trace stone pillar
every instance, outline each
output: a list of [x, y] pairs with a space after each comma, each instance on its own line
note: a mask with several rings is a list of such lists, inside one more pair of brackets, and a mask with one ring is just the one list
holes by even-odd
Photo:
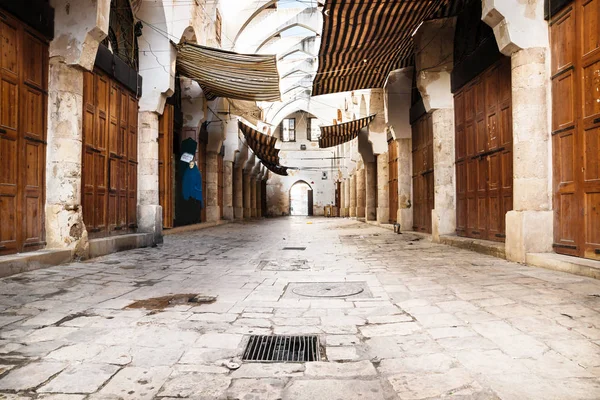
[[244, 202], [243, 179], [243, 170], [241, 166], [234, 166], [233, 171], [233, 195], [234, 219], [243, 219], [244, 215]]
[[548, 114], [550, 106], [547, 90], [549, 75], [546, 59], [549, 53], [546, 48], [530, 48], [517, 51], [511, 55], [512, 71], [513, 146], [513, 211], [509, 211], [506, 216], [506, 256], [510, 261], [525, 262], [527, 253], [552, 252], [553, 228], [552, 195], [549, 184], [550, 178], [549, 160], [551, 156], [549, 143]]
[[261, 189], [262, 179], [258, 179], [256, 183], [256, 216], [260, 218], [262, 217], [262, 193]]
[[250, 178], [250, 173], [243, 169], [243, 219], [247, 219], [251, 217], [251, 193], [250, 189], [251, 185]]
[[345, 194], [345, 182], [343, 179], [340, 183], [340, 206], [339, 213], [340, 217], [345, 217], [346, 215], [344, 214]]
[[357, 209], [356, 211], [357, 203], [357, 188], [356, 181], [357, 183], [356, 175], [356, 171], [350, 178], [350, 209], [349, 211], [350, 217], [356, 217], [357, 215]]
[[223, 182], [224, 186], [223, 191], [223, 206], [224, 208], [223, 213], [223, 220], [234, 220], [233, 197], [233, 161], [224, 161], [223, 166]]
[[455, 233], [456, 227], [456, 214], [455, 161], [455, 142], [454, 109], [438, 109], [432, 112], [434, 160], [434, 208], [432, 211], [432, 235], [434, 241], [439, 242], [440, 235], [446, 235]]
[[153, 233], [156, 243], [162, 243], [162, 208], [159, 204], [159, 183], [158, 160], [158, 122], [159, 116], [156, 112], [147, 111], [145, 112], [140, 112], [138, 118], [138, 177], [138, 231], [145, 233]]
[[397, 139], [398, 147], [398, 209], [397, 220], [400, 225], [402, 230], [412, 230], [413, 225], [412, 190], [412, 139]]
[[365, 170], [366, 169], [362, 168], [357, 171], [356, 177], [357, 181], [356, 187], [357, 191], [356, 199], [357, 197], [356, 214], [357, 218], [365, 218], [365, 209], [366, 205], [365, 202], [366, 198], [365, 175]]
[[376, 159], [377, 167], [377, 221], [380, 223], [389, 223], [389, 192], [388, 153], [378, 154]]
[[220, 210], [218, 196], [218, 154], [215, 152], [208, 152], [207, 150], [206, 157], [206, 221], [211, 222], [220, 221]]
[[350, 217], [350, 208], [351, 198], [350, 200], [351, 192], [351, 182], [350, 177], [343, 182], [345, 183], [344, 188], [344, 201], [345, 215], [346, 217]]
[[365, 204], [366, 208], [365, 209], [366, 217], [367, 221], [377, 221], [377, 162], [365, 162], [365, 185], [366, 191]]
[[250, 181], [249, 192], [250, 190], [250, 215], [253, 219], [257, 216], [257, 212], [256, 207], [257, 209], [256, 187], [256, 183], [257, 181], [255, 176], [251, 176]]
[[47, 141], [45, 224], [47, 248], [72, 248], [76, 257], [87, 257], [88, 252], [87, 233], [84, 225], [81, 202], [82, 154], [83, 86], [83, 70], [78, 67], [68, 65], [58, 58], [51, 58], [49, 66], [48, 118]]
[[424, 22], [414, 36], [416, 57], [415, 61], [417, 72], [417, 86], [422, 96], [426, 111], [432, 114], [433, 136], [434, 190], [434, 208], [432, 212], [432, 239], [439, 243], [440, 235], [455, 234], [456, 224], [455, 155], [454, 102], [451, 86], [451, 73], [453, 66], [453, 47], [454, 41], [455, 19], [448, 20], [441, 19]]

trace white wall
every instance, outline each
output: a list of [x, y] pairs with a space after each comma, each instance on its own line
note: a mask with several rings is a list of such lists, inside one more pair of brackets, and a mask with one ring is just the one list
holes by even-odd
[[[313, 188], [313, 215], [324, 215], [324, 206], [334, 204], [335, 200], [335, 185], [334, 172], [331, 167], [336, 164], [331, 159], [334, 155], [334, 149], [320, 149], [317, 142], [307, 141], [307, 118], [313, 116], [303, 111], [299, 111], [286, 116], [286, 118], [296, 118], [296, 142], [279, 142], [281, 147], [280, 155], [281, 165], [291, 167], [301, 168], [298, 170], [288, 170], [289, 176], [280, 176], [271, 174], [267, 184], [267, 194], [268, 216], [274, 216], [289, 215], [289, 190], [297, 181], [305, 181]], [[280, 138], [279, 126], [274, 133], [275, 137]], [[322, 179], [323, 170], [327, 175], [327, 180]], [[301, 145], [305, 145], [307, 150], [300, 150]], [[321, 125], [327, 123], [320, 120]]]

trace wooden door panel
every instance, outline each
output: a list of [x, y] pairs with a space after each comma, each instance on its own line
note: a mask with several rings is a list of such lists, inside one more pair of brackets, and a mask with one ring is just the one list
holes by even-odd
[[581, 39], [581, 55], [585, 57], [589, 55], [600, 48], [600, 0], [585, 0], [587, 1], [577, 0], [581, 2]]
[[2, 56], [0, 60], [0, 65], [3, 75], [10, 75], [16, 79], [19, 73], [19, 51], [20, 47], [18, 43], [19, 31], [19, 23], [11, 18], [10, 19], [2, 21], [1, 25], [2, 41]]
[[570, 11], [561, 15], [559, 19], [551, 22], [551, 27], [550, 31], [551, 37], [551, 44], [552, 54], [551, 61], [552, 75], [556, 74], [560, 70], [565, 70], [574, 64], [575, 56], [575, 44], [576, 40], [575, 33], [575, 20], [574, 13]]

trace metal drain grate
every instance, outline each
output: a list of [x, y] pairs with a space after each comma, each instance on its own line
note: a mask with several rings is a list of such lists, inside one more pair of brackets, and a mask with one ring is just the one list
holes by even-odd
[[302, 251], [306, 250], [306, 247], [284, 247], [283, 250], [295, 250]]
[[320, 361], [320, 348], [318, 336], [314, 335], [302, 336], [276, 336], [252, 335], [249, 341], [243, 356], [243, 361], [264, 362], [303, 362]]

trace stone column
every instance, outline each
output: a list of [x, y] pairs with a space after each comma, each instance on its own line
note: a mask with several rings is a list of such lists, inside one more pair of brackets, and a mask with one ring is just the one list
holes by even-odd
[[432, 114], [433, 136], [434, 190], [434, 208], [432, 212], [432, 239], [438, 243], [441, 235], [454, 234], [456, 229], [455, 158], [454, 100], [451, 90], [451, 73], [453, 66], [453, 50], [455, 23], [455, 19], [448, 20], [440, 19], [425, 22], [419, 29], [414, 37], [416, 51], [417, 86], [422, 96], [426, 111]]
[[249, 192], [250, 190], [250, 215], [253, 219], [257, 216], [257, 212], [256, 207], [257, 209], [256, 187], [256, 183], [257, 181], [255, 176], [251, 176], [250, 181]]
[[377, 222], [386, 224], [389, 223], [389, 180], [388, 167], [388, 153], [378, 154], [376, 159], [377, 167]]
[[250, 178], [250, 173], [243, 169], [243, 219], [247, 219], [251, 217], [251, 198], [250, 189], [251, 185]]
[[345, 190], [344, 197], [344, 201], [345, 215], [346, 217], [350, 217], [351, 190], [351, 179], [349, 178], [344, 181], [345, 182], [344, 189]]
[[243, 219], [244, 215], [244, 207], [243, 174], [243, 170], [241, 166], [234, 166], [233, 171], [233, 195], [234, 219]]
[[402, 230], [412, 230], [413, 224], [412, 191], [412, 139], [397, 139], [398, 147], [398, 194], [398, 209], [397, 220], [400, 225]]
[[544, 48], [528, 48], [513, 53], [511, 57], [512, 69], [513, 149], [513, 211], [509, 211], [506, 216], [506, 256], [510, 261], [525, 262], [527, 253], [552, 252], [553, 232], [552, 194], [550, 190], [550, 166], [551, 148], [549, 144], [548, 113], [551, 106], [548, 98], [547, 87], [549, 80], [549, 73], [546, 62], [549, 51]]
[[357, 181], [356, 176], [356, 172], [351, 176], [350, 181], [350, 212], [349, 210], [350, 217], [356, 217], [357, 215], [357, 209], [356, 211], [357, 203], [357, 187], [356, 183]]
[[158, 125], [159, 115], [153, 111], [139, 112], [138, 121], [138, 206], [138, 232], [151, 233], [154, 235], [156, 243], [162, 243], [162, 208], [159, 204], [159, 183], [158, 160]]
[[233, 195], [233, 161], [224, 161], [223, 166], [223, 182], [224, 186], [223, 191], [223, 208], [224, 206], [223, 215], [223, 220], [234, 220]]
[[365, 162], [365, 187], [366, 191], [365, 204], [366, 208], [365, 209], [366, 217], [367, 221], [377, 221], [377, 162]]
[[82, 153], [83, 87], [83, 70], [76, 66], [69, 66], [58, 58], [51, 58], [49, 66], [48, 116], [47, 141], [45, 225], [47, 248], [72, 248], [75, 256], [86, 258], [88, 253], [87, 232], [84, 224], [81, 203]]
[[340, 217], [345, 217], [344, 211], [345, 197], [345, 182], [343, 179], [340, 183], [340, 204], [339, 213]]
[[206, 157], [206, 222], [215, 222], [220, 220], [220, 210], [218, 198], [218, 159], [217, 161], [218, 154], [215, 152], [208, 152], [207, 150]]
[[262, 198], [261, 187], [262, 179], [258, 179], [256, 183], [256, 216], [260, 218], [261, 216], [262, 218]]
[[357, 189], [357, 193], [356, 197], [357, 199], [356, 210], [356, 214], [357, 218], [365, 218], [365, 209], [366, 205], [365, 202], [366, 198], [365, 175], [365, 170], [366, 169], [362, 168], [357, 171], [356, 177], [357, 181], [356, 187]]
[[439, 242], [440, 235], [445, 235], [454, 234], [456, 229], [456, 204], [455, 173], [455, 141], [454, 110], [449, 108], [444, 109], [438, 109], [432, 112], [434, 160], [434, 208], [432, 211], [432, 235], [434, 241]]

